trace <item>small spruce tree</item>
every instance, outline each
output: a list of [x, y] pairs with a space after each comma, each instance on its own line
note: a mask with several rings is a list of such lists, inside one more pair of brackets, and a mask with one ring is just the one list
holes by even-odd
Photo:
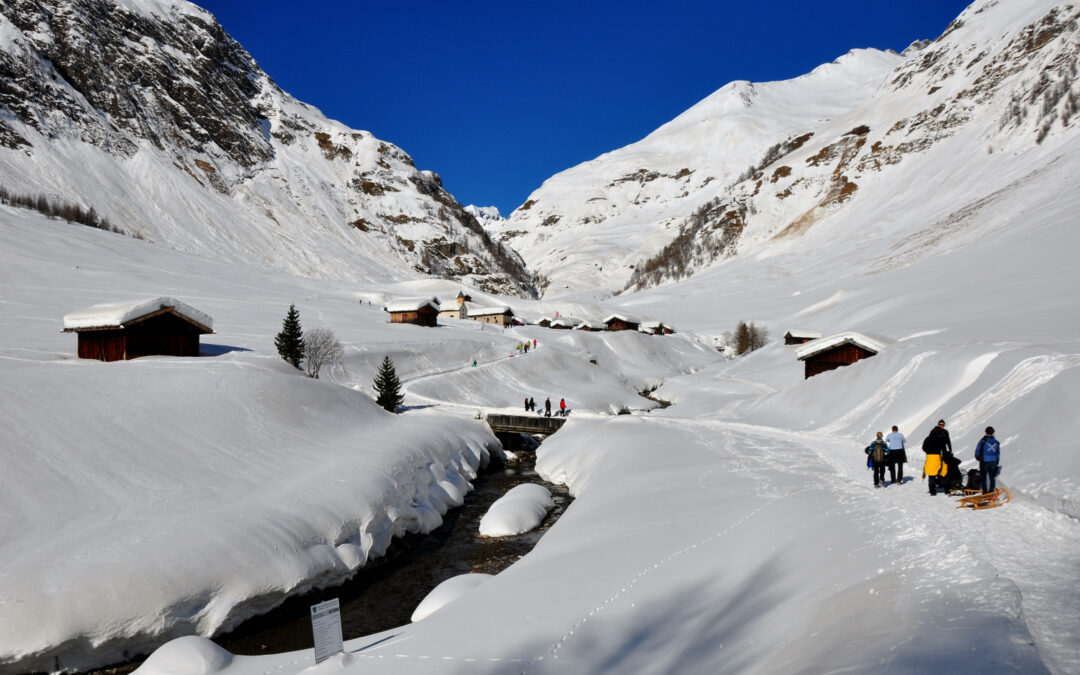
[[294, 305], [290, 305], [289, 310], [284, 320], [282, 330], [275, 336], [275, 345], [281, 358], [298, 369], [304, 356], [304, 346], [303, 335], [300, 323], [299, 314]]
[[734, 351], [736, 355], [741, 355], [749, 351], [751, 347], [751, 330], [749, 325], [745, 321], [740, 321], [734, 333]]
[[374, 382], [374, 388], [378, 393], [377, 404], [391, 412], [395, 412], [397, 408], [405, 400], [400, 390], [401, 383], [396, 374], [395, 367], [387, 354], [383, 360]]

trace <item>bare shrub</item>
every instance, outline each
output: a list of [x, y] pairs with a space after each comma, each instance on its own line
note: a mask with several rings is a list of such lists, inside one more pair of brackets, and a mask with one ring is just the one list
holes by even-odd
[[309, 377], [317, 380], [323, 368], [341, 364], [343, 356], [343, 346], [337, 339], [333, 331], [328, 328], [315, 328], [304, 335], [303, 339], [306, 370]]

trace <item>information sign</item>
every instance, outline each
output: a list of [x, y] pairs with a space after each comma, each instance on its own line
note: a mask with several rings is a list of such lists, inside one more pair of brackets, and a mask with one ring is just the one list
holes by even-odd
[[337, 598], [311, 606], [311, 615], [314, 643], [315, 664], [317, 664], [335, 654], [343, 651], [343, 640], [340, 615], [339, 600]]

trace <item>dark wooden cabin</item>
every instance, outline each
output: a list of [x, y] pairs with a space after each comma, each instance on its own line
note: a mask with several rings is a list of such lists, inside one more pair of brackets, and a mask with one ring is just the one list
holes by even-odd
[[802, 344], [821, 337], [820, 332], [816, 331], [796, 329], [791, 329], [784, 336], [784, 345], [791, 345]]
[[153, 355], [179, 356], [183, 357], [198, 356], [200, 352], [200, 335], [213, 333], [211, 327], [185, 314], [174, 306], [164, 306], [140, 316], [126, 319], [121, 324], [65, 328], [63, 332], [75, 332], [78, 336], [77, 357], [107, 361], [126, 360]]
[[440, 306], [438, 302], [432, 299], [423, 299], [419, 300], [401, 300], [390, 303], [383, 308], [389, 313], [391, 323], [406, 323], [429, 327], [437, 327], [437, 319], [440, 313]]
[[621, 315], [613, 315], [603, 320], [607, 331], [614, 331], [631, 330], [635, 331], [639, 330], [640, 322]]
[[860, 360], [877, 354], [882, 347], [878, 342], [857, 333], [846, 333], [809, 342], [797, 352], [797, 358], [805, 363], [804, 377], [807, 379], [815, 375], [844, 366], [850, 365]]

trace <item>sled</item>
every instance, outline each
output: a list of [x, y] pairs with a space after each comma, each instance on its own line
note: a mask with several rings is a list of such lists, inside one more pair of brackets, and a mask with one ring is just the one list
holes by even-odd
[[1009, 502], [1011, 499], [1009, 492], [1003, 488], [997, 488], [994, 492], [983, 494], [980, 492], [965, 490], [964, 493], [975, 493], [962, 497], [957, 500], [958, 504], [957, 508], [970, 508], [974, 510], [978, 510], [997, 507]]

